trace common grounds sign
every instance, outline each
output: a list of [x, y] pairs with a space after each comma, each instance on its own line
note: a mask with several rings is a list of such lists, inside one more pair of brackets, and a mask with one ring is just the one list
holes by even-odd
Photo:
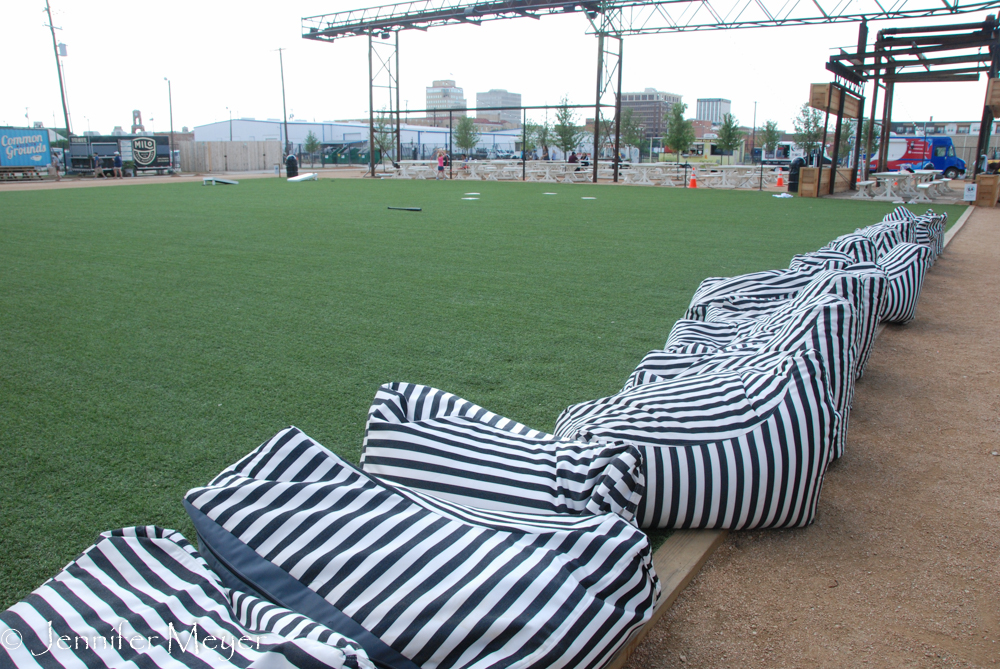
[[50, 148], [48, 131], [43, 129], [0, 129], [0, 166], [21, 167], [41, 167], [50, 164]]

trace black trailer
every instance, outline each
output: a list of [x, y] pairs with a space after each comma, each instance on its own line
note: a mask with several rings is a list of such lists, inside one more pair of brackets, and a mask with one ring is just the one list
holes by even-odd
[[70, 141], [67, 172], [79, 174], [91, 174], [94, 169], [92, 156], [97, 156], [101, 166], [105, 170], [113, 169], [115, 151], [121, 153], [123, 163], [132, 163], [135, 174], [144, 173], [166, 174], [171, 172], [169, 135], [145, 135], [73, 136]]

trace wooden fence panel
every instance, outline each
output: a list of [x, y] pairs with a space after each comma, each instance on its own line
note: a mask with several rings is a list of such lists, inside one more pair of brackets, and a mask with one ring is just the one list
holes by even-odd
[[181, 171], [195, 173], [213, 173], [273, 170], [273, 166], [282, 162], [280, 141], [266, 141], [200, 142], [179, 142]]

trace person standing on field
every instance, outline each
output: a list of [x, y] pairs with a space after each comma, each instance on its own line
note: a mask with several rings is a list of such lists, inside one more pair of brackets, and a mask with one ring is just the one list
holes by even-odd
[[114, 176], [117, 178], [123, 178], [122, 168], [123, 164], [120, 152], [116, 151], [114, 155]]
[[437, 180], [445, 178], [444, 165], [444, 152], [439, 149], [437, 157], [437, 171], [435, 179]]

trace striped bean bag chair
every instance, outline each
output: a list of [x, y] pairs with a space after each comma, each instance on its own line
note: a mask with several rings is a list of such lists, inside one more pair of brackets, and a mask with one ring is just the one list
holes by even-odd
[[924, 277], [932, 262], [932, 252], [929, 246], [904, 243], [898, 245], [878, 261], [878, 266], [886, 275], [888, 281], [886, 298], [881, 315], [882, 320], [890, 323], [903, 324], [910, 322], [915, 318], [916, 307]]
[[937, 259], [943, 251], [944, 234], [947, 215], [934, 215], [932, 211], [928, 210], [928, 213], [915, 219], [916, 237], [915, 243], [925, 245], [931, 248], [932, 254], [932, 261]]
[[[876, 247], [876, 262], [897, 245], [908, 241], [909, 233], [907, 224], [880, 223], [859, 229], [855, 232], [870, 239]], [[912, 237], [915, 239], [915, 232]]]
[[555, 435], [594, 442], [619, 440], [634, 443], [644, 454], [646, 493], [636, 515], [641, 528], [753, 528], [802, 527], [812, 522], [833, 443], [842, 421], [830, 393], [824, 363], [816, 350], [792, 354], [770, 371], [748, 368], [644, 384], [612, 396], [571, 406], [559, 416]]
[[208, 486], [187, 492], [185, 504], [196, 526], [203, 552], [210, 551], [238, 577], [254, 587], [265, 587], [272, 597], [311, 599], [312, 605], [347, 617], [422, 669], [515, 667], [519, 668], [602, 667], [650, 617], [659, 592], [646, 536], [615, 514], [567, 516], [505, 513], [465, 507], [374, 478], [345, 462], [294, 428], [287, 428], [214, 479]]
[[837, 238], [828, 244], [824, 248], [845, 253], [852, 257], [855, 262], [860, 263], [872, 263], [876, 261], [877, 257], [877, 250], [874, 243], [869, 237], [856, 233], [848, 233]]
[[832, 249], [821, 249], [814, 252], [794, 256], [789, 265], [789, 269], [794, 270], [803, 269], [807, 267], [818, 267], [822, 269], [846, 269], [858, 261], [853, 256], [843, 251]]
[[69, 565], [19, 603], [0, 614], [0, 667], [126, 667], [161, 668], [243, 667], [372, 669], [376, 667], [359, 644], [315, 621], [246, 592], [228, 589], [180, 533], [155, 527], [133, 527], [105, 533]]
[[677, 352], [707, 352], [730, 345], [739, 332], [739, 325], [731, 322], [709, 322], [699, 319], [683, 319], [676, 320], [666, 341], [665, 350]]
[[823, 268], [809, 266], [798, 270], [768, 270], [726, 278], [712, 278], [704, 280], [693, 296], [684, 319], [704, 320], [708, 305], [714, 301], [736, 295], [769, 299], [786, 299], [792, 297], [811, 280], [812, 276]]
[[[700, 356], [681, 356], [664, 352], [650, 352], [643, 360], [627, 382], [626, 389], [646, 382], [672, 378], [691, 378], [699, 375], [746, 369], [773, 370], [791, 354], [812, 349], [822, 362], [832, 402], [841, 417], [840, 428], [833, 436], [833, 443], [830, 453], [833, 459], [841, 457], [844, 450], [850, 410], [852, 404], [862, 323], [852, 302], [834, 294], [818, 294], [795, 300], [786, 313], [772, 323], [760, 324], [770, 332], [762, 344], [740, 350], [724, 350]], [[864, 290], [856, 276], [835, 277], [846, 286], [846, 292]]]
[[884, 216], [883, 221], [886, 222], [892, 222], [901, 221], [906, 222], [914, 220], [917, 216], [903, 206], [899, 206], [892, 212]]
[[394, 383], [381, 386], [369, 411], [360, 466], [366, 473], [446, 500], [485, 509], [548, 514], [615, 513], [631, 521], [643, 493], [641, 454], [633, 447], [624, 443], [598, 445], [560, 439], [497, 415], [452, 394], [425, 386], [403, 383]]

